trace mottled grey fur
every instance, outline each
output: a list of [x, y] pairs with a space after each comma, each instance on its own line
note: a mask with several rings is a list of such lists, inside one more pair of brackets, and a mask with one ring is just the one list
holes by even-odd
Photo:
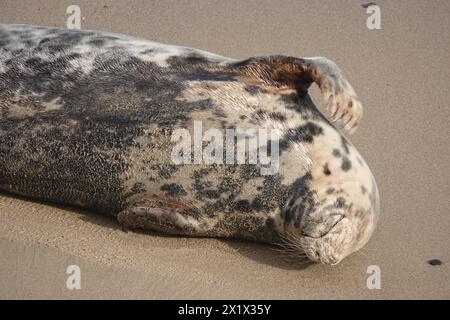
[[[315, 183], [314, 159], [310, 154], [317, 138], [327, 139], [326, 132], [339, 132], [319, 112], [307, 94], [307, 88], [313, 81], [319, 85], [330, 103], [335, 100], [333, 113], [357, 126], [356, 113], [352, 93], [344, 108], [341, 99], [344, 93], [352, 91], [343, 78], [327, 79], [326, 74], [341, 74], [328, 62], [277, 56], [237, 61], [188, 48], [167, 46], [117, 34], [17, 25], [0, 25], [0, 190], [48, 201], [82, 207], [117, 217], [125, 226], [155, 229], [174, 234], [235, 237], [275, 243], [280, 233], [298, 230], [304, 236], [323, 237], [340, 221], [325, 217], [356, 207], [337, 184], [326, 186], [327, 198], [321, 199]], [[274, 175], [261, 176], [260, 165], [175, 165], [169, 160], [172, 147], [171, 134], [175, 128], [191, 128], [194, 120], [202, 120], [211, 128], [262, 127], [282, 128], [280, 171]], [[354, 170], [355, 166], [365, 167], [365, 163], [357, 164], [351, 156], [359, 157], [355, 148], [341, 135], [341, 141], [327, 152], [329, 158], [339, 162], [340, 174]], [[370, 197], [372, 205], [359, 212], [359, 220], [364, 228], [373, 228], [378, 204], [376, 185], [364, 185], [356, 178], [359, 197]], [[346, 248], [339, 258], [318, 257], [302, 248], [312, 260], [333, 264], [353, 250]], [[337, 174], [330, 160], [326, 169], [327, 175]], [[318, 221], [314, 214], [321, 210], [327, 212]]]

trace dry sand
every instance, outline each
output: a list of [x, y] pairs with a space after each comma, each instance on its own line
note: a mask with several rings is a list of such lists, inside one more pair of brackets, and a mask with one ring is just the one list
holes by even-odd
[[[376, 1], [381, 6], [382, 30], [368, 30], [365, 25], [368, 16], [359, 1], [234, 1], [77, 1], [82, 11], [82, 28], [125, 33], [161, 42], [196, 47], [227, 56], [241, 58], [259, 54], [283, 54], [297, 56], [322, 55], [336, 61], [346, 73], [365, 105], [365, 117], [359, 130], [351, 139], [365, 157], [377, 179], [381, 195], [382, 213], [376, 233], [362, 254], [354, 254], [336, 267], [313, 265], [305, 268], [285, 261], [267, 246], [239, 241], [166, 237], [158, 234], [122, 232], [114, 220], [77, 210], [39, 203], [0, 194], [0, 298], [364, 298], [450, 298], [449, 136], [450, 20], [450, 1]], [[0, 5], [0, 23], [22, 23], [65, 27], [65, 8], [74, 1], [2, 1]], [[71, 264], [80, 265], [82, 274], [82, 289], [73, 291], [66, 289], [66, 267]], [[369, 290], [366, 286], [368, 265], [381, 266], [382, 290]], [[432, 258], [442, 259], [444, 265], [431, 267], [426, 261]], [[315, 88], [312, 95], [320, 102]]]

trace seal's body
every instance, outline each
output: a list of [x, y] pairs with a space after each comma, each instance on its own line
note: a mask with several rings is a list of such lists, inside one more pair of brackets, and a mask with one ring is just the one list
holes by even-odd
[[[157, 230], [173, 234], [243, 238], [274, 243], [283, 238], [287, 248], [304, 252], [309, 259], [333, 265], [366, 243], [374, 229], [378, 213], [378, 191], [370, 170], [358, 152], [317, 109], [306, 92], [312, 82], [319, 84], [333, 118], [342, 121], [345, 129], [354, 130], [360, 122], [362, 108], [352, 88], [335, 64], [325, 58], [297, 58], [281, 56], [260, 57], [239, 61], [188, 48], [160, 44], [117, 34], [17, 25], [0, 25], [0, 190], [38, 199], [87, 208], [114, 216], [123, 226]], [[263, 174], [261, 163], [201, 162], [206, 146], [192, 150], [194, 161], [181, 164], [174, 160], [174, 132], [180, 128], [192, 133], [196, 124], [201, 123], [203, 132], [212, 128], [217, 131], [252, 129], [276, 129], [280, 131], [278, 167], [272, 174]]]

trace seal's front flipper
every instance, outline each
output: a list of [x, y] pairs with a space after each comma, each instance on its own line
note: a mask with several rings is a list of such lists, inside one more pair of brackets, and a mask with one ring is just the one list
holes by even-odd
[[338, 66], [332, 61], [322, 57], [316, 57], [312, 58], [304, 58], [307, 68], [310, 72], [314, 81], [320, 88], [328, 111], [332, 120], [340, 122], [343, 127], [351, 133], [355, 131], [361, 121], [363, 110], [362, 106], [353, 88], [347, 80]]
[[338, 66], [330, 60], [322, 57], [300, 58], [281, 56], [269, 56], [252, 58], [238, 63], [237, 66], [239, 73], [252, 78], [257, 78], [265, 84], [271, 86], [281, 87], [286, 86], [289, 88], [295, 89], [299, 92], [305, 92], [314, 81], [321, 90], [327, 109], [330, 114], [333, 121], [339, 121], [342, 126], [352, 134], [357, 128], [362, 117], [362, 106], [354, 90]]
[[118, 222], [126, 229], [143, 229], [152, 230], [179, 235], [189, 235], [196, 236], [201, 235], [204, 231], [205, 226], [194, 217], [181, 214], [172, 208], [160, 208], [138, 207], [133, 207], [120, 212], [117, 216]]

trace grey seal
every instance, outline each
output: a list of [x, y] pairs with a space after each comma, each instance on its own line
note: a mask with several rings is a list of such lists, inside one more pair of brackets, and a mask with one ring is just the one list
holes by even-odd
[[[230, 237], [280, 244], [292, 255], [333, 266], [366, 244], [374, 230], [379, 212], [379, 198], [375, 180], [366, 162], [337, 126], [352, 132], [360, 125], [362, 106], [353, 89], [335, 63], [322, 57], [304, 58], [275, 55], [236, 60], [195, 49], [161, 44], [128, 36], [102, 32], [73, 30], [23, 25], [0, 25], [0, 190], [46, 201], [85, 208], [115, 217], [125, 227], [155, 230], [176, 235], [215, 237]], [[173, 162], [173, 149], [181, 142], [174, 140], [173, 133], [180, 128], [192, 133], [195, 124], [200, 122], [203, 130], [274, 129], [279, 130], [277, 171], [263, 175], [261, 163], [194, 162], [181, 164]], [[313, 82], [319, 86], [332, 121], [323, 116], [309, 96], [308, 89]], [[202, 139], [200, 149], [213, 140]], [[269, 142], [265, 150], [270, 154]]]

